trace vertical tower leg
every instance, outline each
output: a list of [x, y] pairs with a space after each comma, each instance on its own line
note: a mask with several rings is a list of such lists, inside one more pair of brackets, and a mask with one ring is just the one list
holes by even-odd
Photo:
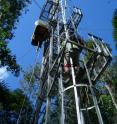
[[86, 70], [87, 76], [88, 77], [90, 90], [92, 94], [94, 104], [98, 118], [99, 122], [99, 124], [103, 124], [103, 120], [101, 114], [98, 104], [96, 96], [94, 90], [93, 92], [92, 84], [88, 70], [86, 64], [84, 60], [83, 59], [84, 66]]
[[72, 78], [74, 87], [74, 92], [75, 98], [76, 108], [77, 118], [78, 124], [82, 124], [83, 121], [81, 121], [82, 117], [81, 119], [80, 105], [80, 101], [77, 91], [76, 83], [75, 76], [75, 72], [73, 66], [73, 61], [71, 57], [70, 56], [70, 61], [72, 74]]
[[51, 80], [50, 71], [52, 64], [52, 60], [53, 50], [52, 52], [53, 48], [53, 30], [52, 28], [52, 32], [50, 40], [49, 54], [49, 65], [48, 78], [47, 92], [47, 96], [46, 109], [46, 122], [45, 120], [46, 124], [50, 124], [50, 119], [51, 121], [50, 115], [51, 117], [50, 109], [51, 99], [49, 95], [48, 94], [48, 89], [50, 88]]
[[50, 98], [48, 96], [46, 104], [46, 122], [45, 120], [46, 123], [44, 124], [50, 124]]
[[62, 70], [60, 66], [60, 72], [59, 85], [59, 91], [60, 89], [59, 93], [60, 91], [61, 101], [61, 105], [60, 103], [61, 107], [61, 111], [60, 120], [60, 124], [64, 124], [65, 119], [64, 106], [64, 96], [63, 87], [62, 74]]

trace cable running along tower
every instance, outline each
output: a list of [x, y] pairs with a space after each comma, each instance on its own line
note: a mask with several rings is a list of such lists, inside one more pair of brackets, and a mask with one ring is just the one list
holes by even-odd
[[89, 40], [85, 41], [78, 33], [78, 27], [83, 15], [81, 10], [77, 6], [72, 8], [68, 7], [68, 0], [46, 0], [41, 12], [38, 21], [34, 24], [36, 24], [34, 32], [32, 36], [32, 45], [43, 48], [43, 54], [41, 70], [40, 79], [40, 89], [38, 95], [38, 97], [35, 108], [35, 114], [33, 120], [33, 124], [94, 124], [94, 118], [97, 119], [97, 124], [103, 124], [103, 120], [101, 114], [99, 106], [99, 101], [97, 95], [98, 93], [96, 89], [96, 83], [107, 67], [112, 60], [112, 56], [110, 51], [108, 47], [104, 41], [100, 38], [91, 34], [88, 34]]

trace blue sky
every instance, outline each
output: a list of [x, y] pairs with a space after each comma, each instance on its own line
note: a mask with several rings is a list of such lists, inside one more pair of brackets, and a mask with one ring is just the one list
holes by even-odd
[[[72, 0], [75, 7], [76, 4], [82, 11], [83, 13], [83, 18], [80, 24], [78, 29], [81, 36], [85, 37], [83, 38], [88, 38], [87, 34], [90, 33], [94, 34], [100, 37], [108, 43], [110, 44], [113, 49], [112, 53], [116, 56], [117, 52], [114, 47], [114, 42], [112, 36], [112, 22], [111, 24], [113, 12], [114, 10], [117, 6], [117, 1], [115, 0]], [[31, 36], [34, 29], [34, 24], [37, 19], [38, 19], [40, 12], [40, 10], [33, 0], [31, 5], [28, 6], [29, 11], [25, 14], [24, 14], [20, 17], [20, 21], [17, 25], [17, 29], [15, 31], [14, 29], [15, 37], [9, 44], [9, 47], [12, 51], [13, 54], [16, 54], [17, 60], [18, 62], [23, 68], [25, 71], [29, 66], [34, 64], [36, 54], [35, 53], [35, 49], [31, 44]], [[12, 75], [11, 74], [7, 74], [6, 82], [7, 82], [9, 87], [13, 89], [20, 87], [19, 80], [23, 79], [22, 78], [22, 76], [16, 78]], [[36, 0], [39, 4], [42, 7], [44, 0]], [[41, 51], [39, 57], [38, 61], [41, 62]]]

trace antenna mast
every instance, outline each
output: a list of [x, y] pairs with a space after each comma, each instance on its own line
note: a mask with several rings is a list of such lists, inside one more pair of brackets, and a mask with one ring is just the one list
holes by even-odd
[[113, 58], [109, 49], [102, 39], [98, 37], [88, 33], [91, 43], [91, 47], [88, 47], [88, 42], [84, 41], [78, 33], [77, 29], [83, 15], [81, 10], [77, 6], [72, 8], [72, 13], [68, 13], [70, 9], [68, 5], [67, 0], [47, 0], [43, 7], [38, 21], [37, 21], [35, 29], [32, 38], [32, 45], [41, 47], [44, 46], [43, 54], [41, 71], [40, 88], [38, 95], [37, 103], [35, 109], [35, 113], [33, 121], [33, 124], [43, 124], [41, 123], [50, 124], [72, 124], [70, 123], [77, 124], [92, 124], [94, 120], [91, 114], [97, 119], [97, 124], [103, 124], [103, 120], [101, 114], [98, 103], [97, 94], [95, 86], [96, 83], [107, 67]]

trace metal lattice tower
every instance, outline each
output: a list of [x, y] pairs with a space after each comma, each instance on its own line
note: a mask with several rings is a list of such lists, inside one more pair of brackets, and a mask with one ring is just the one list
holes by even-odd
[[42, 123], [49, 124], [93, 124], [93, 119], [91, 115], [95, 116], [97, 119], [97, 124], [103, 124], [103, 120], [101, 114], [98, 103], [98, 99], [96, 95], [97, 92], [95, 86], [96, 83], [107, 67], [113, 58], [109, 49], [102, 39], [95, 36], [89, 33], [91, 47], [88, 47], [88, 42], [84, 41], [78, 33], [77, 31], [78, 27], [83, 15], [81, 10], [77, 7], [74, 7], [70, 16], [69, 16], [67, 12], [69, 8], [67, 5], [67, 0], [47, 0], [42, 9], [39, 19], [36, 23], [36, 26], [32, 38], [32, 45], [43, 47], [43, 54], [41, 71], [40, 78], [41, 76], [40, 83], [40, 89], [38, 95], [33, 124], [44, 124]]

